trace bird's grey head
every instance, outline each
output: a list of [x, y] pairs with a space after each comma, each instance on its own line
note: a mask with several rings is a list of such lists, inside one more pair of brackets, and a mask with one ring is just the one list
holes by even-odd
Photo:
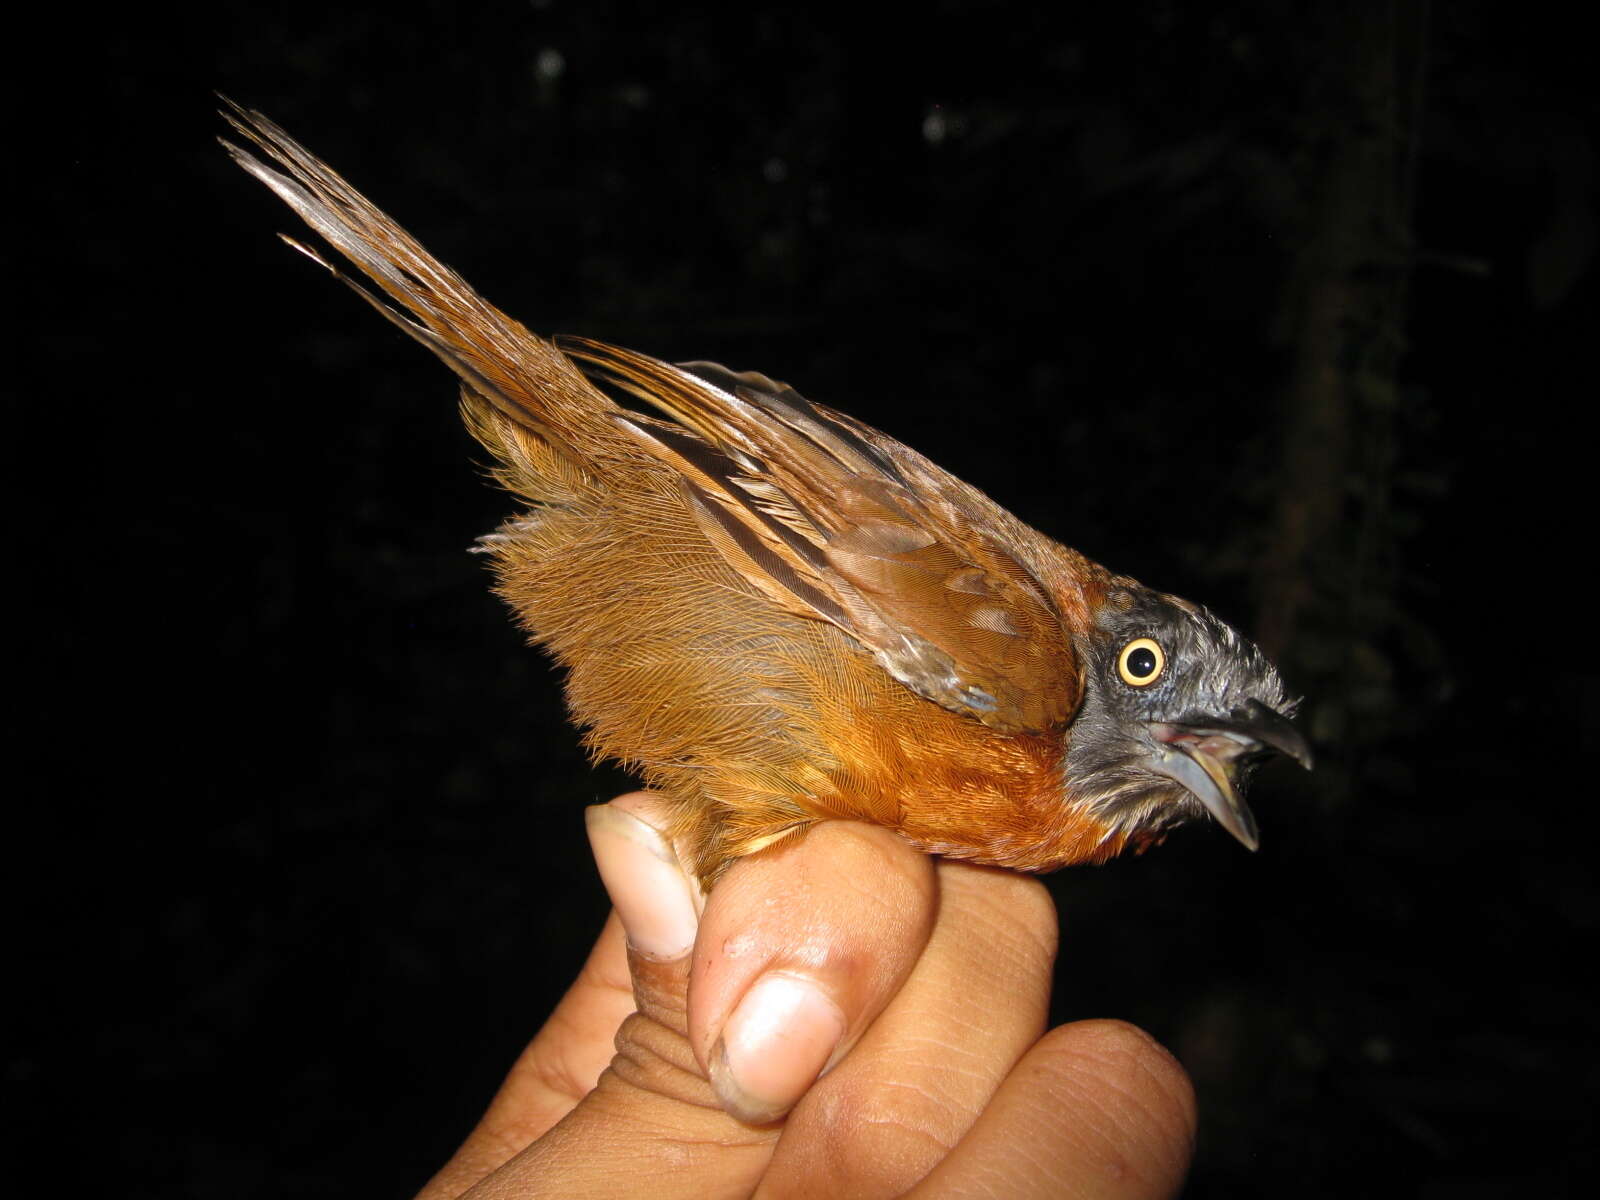
[[1086, 672], [1084, 698], [1072, 725], [1066, 760], [1068, 801], [1084, 806], [1111, 831], [1140, 841], [1168, 828], [1208, 813], [1251, 850], [1258, 846], [1257, 827], [1243, 797], [1257, 762], [1274, 752], [1285, 753], [1309, 769], [1312, 755], [1303, 736], [1290, 724], [1297, 702], [1289, 700], [1277, 671], [1256, 646], [1202, 607], [1137, 585], [1114, 588], [1098, 611], [1094, 628], [1079, 640], [1078, 651]]

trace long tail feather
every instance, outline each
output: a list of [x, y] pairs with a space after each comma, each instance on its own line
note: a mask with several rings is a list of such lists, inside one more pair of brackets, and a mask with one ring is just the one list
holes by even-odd
[[332, 272], [400, 328], [432, 351], [463, 380], [469, 392], [510, 420], [563, 447], [577, 465], [589, 458], [585, 444], [596, 436], [605, 441], [617, 437], [611, 417], [617, 406], [586, 379], [566, 355], [481, 298], [462, 278], [429, 253], [399, 225], [265, 116], [225, 99], [224, 118], [274, 165], [223, 139], [222, 144], [239, 165], [267, 186], [404, 311], [399, 311], [335, 269], [322, 255], [289, 237], [284, 239]]

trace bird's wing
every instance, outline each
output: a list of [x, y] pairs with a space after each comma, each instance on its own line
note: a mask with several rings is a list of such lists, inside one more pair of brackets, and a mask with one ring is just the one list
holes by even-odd
[[984, 528], [983, 515], [961, 499], [981, 496], [939, 472], [952, 488], [930, 486], [931, 465], [878, 432], [807, 401], [791, 388], [755, 373], [737, 374], [709, 362], [675, 365], [587, 339], [561, 339], [560, 347], [598, 377], [606, 378], [672, 418], [669, 422], [631, 414], [618, 417], [651, 452], [681, 472], [688, 502], [707, 537], [744, 577], [787, 610], [833, 623], [871, 651], [889, 673], [919, 695], [1005, 732], [1042, 732], [1066, 723], [1077, 707], [1081, 685], [1073, 648], [1043, 585]]

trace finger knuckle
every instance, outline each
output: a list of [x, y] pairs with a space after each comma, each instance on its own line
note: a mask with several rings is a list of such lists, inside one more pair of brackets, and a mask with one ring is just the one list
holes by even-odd
[[681, 1035], [642, 1013], [634, 1013], [623, 1021], [617, 1032], [611, 1070], [619, 1081], [645, 1092], [666, 1097], [696, 1107], [716, 1109], [720, 1107], [712, 1090], [701, 1074], [687, 1042]]
[[1079, 1108], [1092, 1114], [1091, 1124], [1108, 1145], [1136, 1148], [1152, 1166], [1170, 1165], [1167, 1160], [1186, 1162], [1192, 1151], [1197, 1112], [1193, 1087], [1186, 1071], [1161, 1044], [1139, 1027], [1117, 1020], [1094, 1020], [1052, 1030], [1040, 1045], [1047, 1052], [1037, 1057], [1051, 1090], [1071, 1098]]
[[857, 1194], [894, 1194], [922, 1175], [948, 1153], [953, 1143], [948, 1132], [952, 1121], [939, 1097], [909, 1082], [888, 1086], [822, 1088], [807, 1098], [805, 1118], [816, 1136], [817, 1161], [827, 1164], [835, 1192]]
[[1012, 962], [1018, 970], [1033, 969], [1053, 963], [1057, 950], [1059, 925], [1053, 902], [1047, 890], [1034, 879], [1005, 880], [1003, 886], [993, 887], [985, 879], [983, 887], [971, 890], [962, 899], [973, 923], [973, 935], [995, 954]]

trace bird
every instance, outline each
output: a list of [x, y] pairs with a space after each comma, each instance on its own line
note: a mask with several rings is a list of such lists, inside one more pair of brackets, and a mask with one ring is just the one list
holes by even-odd
[[268, 187], [366, 279], [358, 282], [318, 250], [284, 234], [284, 240], [322, 265], [456, 374], [464, 424], [493, 458], [492, 477], [526, 507], [476, 544], [520, 627], [564, 669], [567, 707], [591, 754], [619, 762], [666, 799], [673, 845], [705, 888], [740, 858], [797, 840], [819, 821], [842, 818], [886, 826], [926, 853], [1033, 873], [1145, 851], [1183, 823], [1211, 818], [1252, 851], [1260, 837], [1244, 794], [1259, 761], [1281, 753], [1310, 768], [1313, 759], [1280, 674], [1252, 642], [1203, 607], [1118, 574], [1028, 526], [985, 495], [896, 440], [765, 375], [697, 360], [676, 364], [592, 339], [538, 336], [485, 300], [381, 210], [263, 114], [222, 99], [237, 142], [219, 139], [237, 164]]

